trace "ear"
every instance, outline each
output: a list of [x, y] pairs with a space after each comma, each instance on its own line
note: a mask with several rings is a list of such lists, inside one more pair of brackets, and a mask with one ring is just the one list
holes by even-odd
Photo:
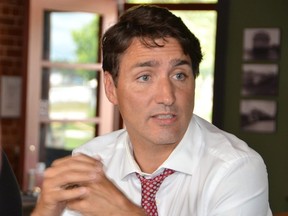
[[104, 86], [106, 95], [108, 99], [112, 104], [117, 105], [118, 103], [117, 95], [116, 90], [117, 90], [113, 79], [111, 74], [109, 72], [105, 71], [104, 74]]

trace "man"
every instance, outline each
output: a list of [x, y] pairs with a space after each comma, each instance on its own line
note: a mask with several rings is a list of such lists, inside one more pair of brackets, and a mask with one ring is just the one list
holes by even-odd
[[[198, 74], [202, 55], [198, 39], [191, 33], [181, 20], [165, 9], [151, 6], [141, 6], [122, 14], [118, 23], [111, 27], [105, 34], [102, 41], [105, 90], [109, 100], [118, 107], [125, 123], [124, 129], [96, 138], [75, 150], [73, 156], [57, 160], [46, 172], [41, 196], [33, 215], [61, 215], [64, 210], [64, 215], [137, 215], [188, 216], [229, 215], [262, 216], [271, 215], [268, 200], [268, 186], [266, 168], [261, 157], [238, 138], [219, 129], [193, 114], [195, 79]], [[146, 184], [153, 185], [146, 192]]]

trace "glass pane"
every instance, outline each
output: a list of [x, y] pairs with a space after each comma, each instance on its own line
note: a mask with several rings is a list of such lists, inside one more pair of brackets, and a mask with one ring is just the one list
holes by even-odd
[[183, 21], [188, 27], [196, 36], [200, 40], [202, 51], [204, 55], [203, 60], [200, 65], [200, 74], [197, 78], [196, 81], [195, 104], [194, 113], [211, 122], [212, 120], [213, 91], [214, 72], [215, 54], [216, 32], [216, 23], [217, 15], [216, 11], [173, 11], [173, 13], [182, 18]]
[[42, 138], [41, 140], [45, 143], [45, 147], [61, 149], [67, 150], [71, 150], [79, 146], [80, 145], [85, 143], [95, 137], [95, 124], [90, 123], [78, 122], [69, 123], [57, 122], [52, 122], [54, 123], [42, 125]]
[[142, 3], [147, 3], [145, 4], [152, 3], [172, 3], [170, 4], [177, 3], [216, 3], [219, 1], [217, 0], [126, 0], [127, 3], [137, 3], [135, 4]]
[[85, 143], [95, 137], [97, 125], [89, 123], [80, 122], [70, 123], [64, 123], [56, 122], [49, 124], [41, 124], [40, 131], [41, 131], [40, 136], [40, 149], [39, 156], [40, 161], [44, 162], [48, 168], [54, 160], [66, 156], [71, 155], [72, 150], [77, 147]]
[[[97, 95], [99, 79], [99, 72], [95, 71], [79, 70], [66, 70], [54, 69], [56, 68], [50, 70], [46, 68], [42, 73], [42, 96], [41, 94], [42, 101], [41, 114], [43, 117], [47, 117], [51, 119], [85, 119], [95, 117], [97, 113]], [[46, 112], [42, 110], [46, 110]]]
[[100, 19], [99, 15], [90, 13], [76, 12], [45, 12], [44, 46], [43, 44], [44, 49], [43, 58], [50, 61], [55, 62], [62, 62], [85, 63], [95, 63], [99, 61], [98, 55], [99, 43], [99, 26]]

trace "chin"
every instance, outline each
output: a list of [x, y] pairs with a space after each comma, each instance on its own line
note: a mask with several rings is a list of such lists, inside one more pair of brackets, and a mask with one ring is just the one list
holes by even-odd
[[176, 136], [179, 134], [175, 135], [174, 135], [170, 133], [165, 136], [161, 135], [159, 136], [155, 139], [155, 143], [159, 145], [172, 145], [177, 144], [179, 143], [181, 139]]

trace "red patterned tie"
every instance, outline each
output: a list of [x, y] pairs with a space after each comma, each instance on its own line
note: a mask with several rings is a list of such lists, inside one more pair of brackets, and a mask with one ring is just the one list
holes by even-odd
[[142, 188], [142, 194], [141, 205], [145, 211], [148, 216], [158, 216], [158, 214], [156, 202], [155, 197], [156, 197], [156, 193], [158, 190], [160, 186], [166, 177], [174, 173], [174, 170], [169, 169], [165, 169], [162, 173], [152, 179], [146, 179], [142, 176], [140, 176], [137, 172], [136, 174], [139, 179], [140, 179]]

